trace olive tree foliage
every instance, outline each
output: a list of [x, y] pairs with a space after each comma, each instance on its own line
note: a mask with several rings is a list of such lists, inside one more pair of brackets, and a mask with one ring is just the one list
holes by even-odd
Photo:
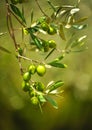
[[[47, 0], [48, 5], [48, 9], [50, 9], [52, 13], [48, 15], [44, 9], [44, 8], [40, 6], [40, 0], [34, 0], [42, 14], [42, 16], [37, 18], [34, 22], [34, 12], [32, 9], [30, 13], [31, 17], [30, 26], [27, 25], [27, 18], [26, 20], [23, 4], [25, 4], [25, 0], [5, 0], [6, 6], [6, 19], [8, 31], [13, 42], [15, 48], [16, 54], [15, 54], [17, 59], [19, 63], [20, 71], [23, 78], [22, 87], [23, 91], [27, 93], [29, 93], [28, 94], [30, 98], [30, 102], [34, 105], [39, 106], [42, 111], [42, 106], [47, 102], [49, 102], [53, 107], [57, 109], [58, 107], [57, 102], [53, 99], [53, 95], [58, 97], [58, 98], [62, 97], [64, 91], [61, 87], [65, 85], [61, 78], [57, 81], [52, 80], [46, 85], [40, 81], [35, 81], [37, 80], [33, 78], [33, 75], [37, 74], [37, 76], [44, 78], [46, 73], [47, 69], [49, 69], [49, 74], [52, 67], [56, 68], [54, 69], [55, 71], [57, 68], [62, 69], [66, 68], [67, 66], [63, 61], [67, 54], [69, 54], [72, 52], [79, 52], [83, 51], [88, 48], [87, 47], [85, 43], [86, 35], [78, 36], [77, 34], [82, 30], [86, 28], [87, 26], [88, 25], [83, 22], [88, 18], [86, 17], [76, 17], [80, 10], [79, 6], [80, 0], [79, 0], [74, 4], [76, 5], [54, 5], [51, 0]], [[21, 30], [21, 38], [23, 42], [18, 41], [17, 42], [15, 33], [16, 29], [14, 26], [13, 21], [12, 19], [16, 19], [16, 20], [20, 27], [19, 30]], [[29, 56], [28, 58], [27, 53], [31, 51], [35, 52], [33, 53], [38, 53], [38, 55], [40, 55], [44, 54], [42, 60], [37, 59], [39, 60], [34, 59], [34, 57]], [[57, 41], [53, 40], [55, 36], [59, 36], [61, 39], [60, 43], [57, 43]], [[5, 48], [1, 46], [0, 45], [0, 50], [10, 53], [10, 51]], [[25, 36], [29, 37], [29, 46], [26, 45]], [[42, 37], [43, 35], [48, 36], [49, 34], [51, 39], [46, 39]], [[24, 62], [29, 62], [29, 66], [25, 66], [25, 69], [23, 65]], [[48, 60], [55, 51], [55, 55], [53, 59]], [[70, 32], [69, 35], [70, 38], [67, 38], [66, 32]], [[3, 33], [5, 32], [0, 32], [0, 37], [5, 34]], [[63, 47], [62, 47], [61, 43], [63, 41], [65, 41]], [[60, 49], [60, 45], [61, 47], [62, 49]], [[59, 44], [59, 48], [58, 45], [56, 44]]]

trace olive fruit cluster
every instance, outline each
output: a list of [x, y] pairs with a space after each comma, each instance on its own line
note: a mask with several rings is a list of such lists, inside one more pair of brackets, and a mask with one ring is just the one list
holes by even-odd
[[[46, 100], [44, 99], [42, 94], [45, 88], [44, 84], [41, 82], [35, 82], [31, 81], [30, 83], [31, 76], [37, 72], [37, 73], [39, 76], [43, 76], [45, 74], [46, 70], [45, 66], [43, 64], [39, 64], [37, 67], [35, 64], [31, 64], [28, 69], [28, 71], [23, 74], [23, 77], [22, 88], [25, 92], [29, 92], [29, 97], [30, 95], [32, 104], [37, 105], [37, 104], [42, 102]], [[39, 98], [40, 97], [42, 98]]]
[[55, 27], [47, 24], [46, 22], [42, 22], [41, 24], [41, 28], [49, 34], [52, 35], [56, 34], [57, 32]]
[[25, 1], [23, 0], [11, 0], [11, 3], [14, 4], [23, 3]]
[[43, 42], [44, 52], [50, 51], [49, 50], [49, 48], [56, 48], [56, 42], [53, 40], [47, 40], [49, 41], [45, 41]]
[[[35, 82], [30, 86], [32, 87], [29, 91], [29, 95], [31, 99], [31, 103], [34, 105], [39, 105], [37, 104], [44, 102], [42, 101], [46, 101], [45, 100], [43, 96], [43, 92], [45, 88], [44, 84], [40, 82]], [[41, 99], [43, 98], [44, 100]], [[41, 96], [42, 98], [40, 98]]]

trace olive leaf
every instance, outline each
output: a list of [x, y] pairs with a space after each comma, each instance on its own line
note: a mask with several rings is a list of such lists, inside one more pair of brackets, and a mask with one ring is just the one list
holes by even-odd
[[62, 39], [65, 40], [66, 40], [64, 32], [63, 26], [64, 25], [60, 24], [59, 34]]
[[65, 84], [64, 83], [64, 82], [60, 80], [58, 81], [57, 81], [51, 85], [47, 87], [49, 87], [49, 92], [53, 91], [54, 90], [55, 90]]
[[84, 42], [84, 39], [88, 36], [86, 35], [85, 35], [81, 37], [72, 42], [71, 47], [72, 48], [73, 48], [79, 45], [82, 46], [83, 46]]
[[44, 59], [46, 60], [55, 50], [55, 48], [53, 48], [47, 55]]
[[47, 64], [50, 65], [54, 67], [62, 68], [66, 68], [68, 66], [65, 64], [59, 62], [64, 58], [65, 55], [62, 55], [56, 58], [52, 61]]
[[23, 11], [21, 12], [18, 7], [17, 8], [14, 4], [10, 4], [10, 6], [13, 12], [26, 24], [26, 20], [25, 20]]
[[55, 100], [53, 100], [50, 96], [46, 95], [45, 98], [55, 109], [58, 109], [58, 106]]
[[60, 63], [56, 62], [52, 62], [48, 63], [48, 64], [54, 67], [61, 68], [67, 68], [67, 65], [65, 64]]
[[55, 12], [56, 12], [56, 8], [55, 7], [50, 0], [47, 0], [47, 1], [50, 6], [54, 11]]
[[65, 55], [64, 54], [54, 59], [53, 62], [58, 62], [63, 59]]
[[1, 46], [0, 45], [0, 50], [6, 52], [7, 53], [11, 53], [9, 50]]
[[76, 29], [81, 30], [85, 29], [88, 25], [86, 24], [82, 25], [72, 25], [72, 27]]
[[34, 14], [32, 9], [31, 14], [31, 24], [33, 22], [33, 18]]
[[72, 10], [71, 8], [70, 14], [72, 15], [78, 12], [79, 12], [80, 9], [78, 8], [73, 8]]

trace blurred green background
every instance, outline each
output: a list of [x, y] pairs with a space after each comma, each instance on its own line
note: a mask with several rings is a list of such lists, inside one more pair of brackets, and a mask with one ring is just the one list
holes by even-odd
[[[53, 79], [63, 79], [65, 82], [64, 91], [65, 89], [64, 98], [58, 99], [57, 100], [60, 109], [56, 110], [49, 104], [45, 104], [43, 108], [43, 113], [41, 113], [39, 109], [33, 107], [30, 102], [28, 95], [22, 91], [21, 86], [22, 76], [21, 78], [18, 62], [14, 54], [15, 54], [15, 50], [13, 44], [13, 43], [8, 33], [2, 36], [2, 38], [0, 35], [0, 45], [1, 45], [6, 48], [12, 52], [12, 54], [8, 54], [0, 50], [0, 130], [92, 130], [92, 49], [92, 14], [92, 0], [81, 0], [80, 7], [81, 11], [80, 12], [80, 16], [88, 16], [88, 20], [85, 21], [85, 23], [88, 23], [88, 28], [83, 31], [79, 32], [83, 35], [87, 34], [88, 36], [86, 41], [89, 49], [81, 53], [76, 53], [74, 54], [72, 53], [66, 56], [65, 62], [68, 64], [68, 68], [64, 70], [60, 70], [58, 69], [56, 70], [52, 69], [50, 74], [47, 72], [46, 78], [42, 79], [46, 83]], [[40, 18], [41, 14], [34, 0], [28, 0], [24, 5], [25, 7], [26, 17], [29, 22], [30, 16], [30, 12], [32, 8], [34, 9], [34, 13], [35, 19], [39, 16]], [[0, 33], [3, 32], [7, 32], [6, 19], [6, 8], [4, 0], [0, 0]], [[76, 3], [77, 0], [51, 0], [53, 3], [58, 5], [61, 4], [72, 4]], [[49, 14], [48, 5], [45, 0], [39, 0], [40, 3], [43, 9], [47, 11]], [[16, 36], [19, 40], [20, 38], [20, 34], [19, 36], [16, 32]], [[61, 42], [57, 39], [56, 38], [57, 42]], [[15, 22], [16, 26], [17, 26], [16, 20]]]

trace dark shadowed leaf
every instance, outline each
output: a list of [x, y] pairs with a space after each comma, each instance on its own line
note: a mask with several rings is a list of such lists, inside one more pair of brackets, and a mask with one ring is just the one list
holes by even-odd
[[26, 23], [26, 21], [24, 17], [24, 15], [19, 9], [19, 8], [12, 4], [10, 4], [12, 11], [19, 17], [20, 17], [21, 20], [25, 23]]
[[33, 13], [33, 9], [31, 12], [31, 24], [33, 22], [33, 18], [34, 14]]
[[65, 40], [66, 40], [64, 32], [63, 26], [64, 25], [60, 24], [59, 34], [62, 39]]
[[55, 48], [53, 48], [48, 54], [45, 58], [45, 60], [54, 52]]
[[10, 51], [5, 48], [1, 46], [0, 45], [0, 50], [5, 52], [8, 53], [12, 53]]
[[50, 0], [47, 0], [48, 3], [53, 10], [56, 11], [56, 8], [55, 7]]

